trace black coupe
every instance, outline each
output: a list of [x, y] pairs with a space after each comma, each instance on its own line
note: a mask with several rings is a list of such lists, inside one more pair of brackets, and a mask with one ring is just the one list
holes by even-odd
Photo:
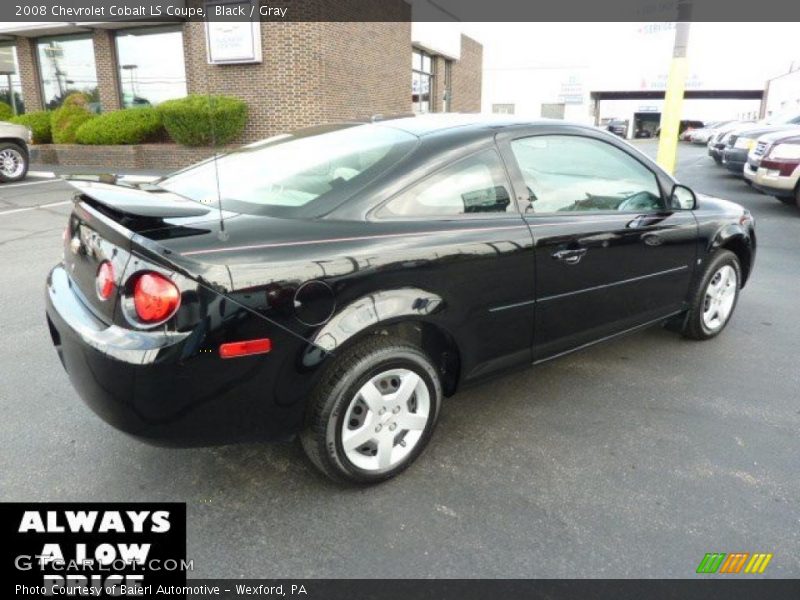
[[450, 115], [317, 127], [269, 139], [148, 184], [131, 185], [105, 178], [75, 180], [74, 208], [65, 233], [63, 261], [49, 275], [46, 288], [47, 318], [52, 340], [75, 388], [95, 413], [119, 429], [158, 445], [201, 445], [298, 436], [311, 459], [325, 474], [342, 481], [377, 482], [399, 473], [421, 453], [432, 435], [443, 400], [462, 386], [514, 366], [538, 363], [639, 328], [665, 322], [692, 339], [711, 339], [725, 327], [753, 267], [756, 243], [751, 213], [736, 204], [693, 193], [620, 138], [597, 129], [559, 122], [530, 122]]

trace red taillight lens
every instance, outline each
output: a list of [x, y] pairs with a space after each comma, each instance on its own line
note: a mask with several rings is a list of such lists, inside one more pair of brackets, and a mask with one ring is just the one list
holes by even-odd
[[145, 323], [153, 323], [163, 321], [172, 316], [180, 305], [180, 292], [173, 282], [167, 278], [157, 273], [144, 273], [137, 278], [134, 288], [134, 305], [138, 318]]
[[99, 298], [103, 300], [109, 299], [112, 295], [116, 286], [116, 280], [114, 268], [111, 262], [106, 260], [102, 263], [98, 269], [96, 277], [96, 290]]

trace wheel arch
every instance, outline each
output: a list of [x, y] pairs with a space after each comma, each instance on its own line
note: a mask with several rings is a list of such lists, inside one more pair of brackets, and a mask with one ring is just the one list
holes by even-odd
[[747, 283], [752, 269], [755, 242], [754, 233], [752, 235], [739, 225], [730, 225], [719, 231], [713, 240], [710, 249], [711, 252], [721, 249], [729, 250], [735, 254], [739, 260], [742, 271], [742, 288]]
[[456, 391], [460, 370], [460, 352], [454, 335], [435, 318], [444, 308], [444, 302], [438, 295], [418, 288], [402, 288], [377, 292], [357, 299], [336, 312], [334, 316], [319, 330], [312, 340], [314, 345], [331, 355], [339, 354], [366, 337], [374, 335], [386, 335], [407, 340], [422, 349], [430, 358], [439, 373], [445, 395], [450, 396]]
[[26, 159], [29, 154], [27, 144], [25, 141], [19, 138], [11, 137], [7, 137], [0, 136], [0, 143], [12, 143], [20, 147], [20, 149], [25, 153]]

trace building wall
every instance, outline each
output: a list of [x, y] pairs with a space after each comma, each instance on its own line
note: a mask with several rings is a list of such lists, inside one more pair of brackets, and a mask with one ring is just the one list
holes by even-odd
[[188, 93], [219, 93], [239, 96], [249, 105], [248, 126], [240, 142], [245, 143], [302, 127], [328, 122], [367, 117], [377, 114], [409, 113], [411, 107], [410, 6], [402, 0], [388, 0], [379, 4], [365, 0], [341, 0], [341, 4], [358, 15], [366, 11], [371, 18], [378, 9], [388, 19], [405, 19], [405, 22], [262, 22], [261, 29], [263, 62], [256, 64], [228, 65], [207, 65], [204, 23], [186, 23], [184, 27], [184, 48]]
[[22, 89], [22, 94], [26, 112], [31, 112], [43, 110], [42, 89], [41, 91], [40, 80], [36, 50], [35, 40], [23, 37], [16, 37], [16, 43], [17, 57], [20, 81]]
[[363, 119], [380, 114], [386, 116], [410, 113], [411, 109], [411, 67], [410, 22], [330, 22], [320, 24], [320, 87], [325, 99], [322, 108], [322, 120]]
[[99, 95], [102, 111], [111, 111], [123, 108], [120, 95], [119, 74], [117, 67], [116, 48], [114, 31], [99, 29], [93, 32], [93, 43]]
[[451, 111], [468, 113], [481, 111], [481, 93], [483, 65], [483, 48], [481, 44], [469, 37], [461, 34], [461, 58], [452, 65], [452, 94]]
[[761, 112], [762, 116], [767, 117], [784, 113], [800, 113], [800, 69], [798, 69], [773, 79], [768, 82], [766, 93]]
[[252, 141], [319, 121], [322, 115], [320, 102], [318, 33], [316, 24], [309, 22], [275, 23], [261, 23], [263, 62], [256, 64], [221, 65], [207, 65], [205, 27], [203, 22], [190, 22], [184, 26], [184, 49], [188, 92], [193, 95], [210, 93], [234, 95], [244, 100], [249, 108], [248, 126], [241, 142]]

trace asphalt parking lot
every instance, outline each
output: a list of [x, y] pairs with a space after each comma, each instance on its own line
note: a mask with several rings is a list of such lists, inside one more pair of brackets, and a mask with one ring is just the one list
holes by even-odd
[[[702, 147], [681, 144], [679, 178], [699, 191], [739, 201], [756, 215], [759, 244], [756, 268], [727, 330], [711, 342], [690, 342], [659, 327], [463, 391], [447, 402], [430, 448], [408, 472], [389, 483], [367, 489], [336, 486], [317, 474], [296, 444], [257, 444], [208, 449], [170, 450], [149, 447], [120, 434], [95, 417], [77, 398], [52, 348], [44, 318], [43, 286], [48, 269], [59, 260], [70, 195], [64, 183], [32, 180], [0, 188], [0, 411], [0, 500], [9, 501], [185, 501], [188, 513], [188, 552], [198, 577], [692, 577], [705, 552], [774, 552], [766, 577], [799, 577], [800, 571], [800, 371], [798, 364], [800, 277], [800, 211], [751, 190], [710, 160]], [[654, 141], [638, 144], [654, 155]]]

